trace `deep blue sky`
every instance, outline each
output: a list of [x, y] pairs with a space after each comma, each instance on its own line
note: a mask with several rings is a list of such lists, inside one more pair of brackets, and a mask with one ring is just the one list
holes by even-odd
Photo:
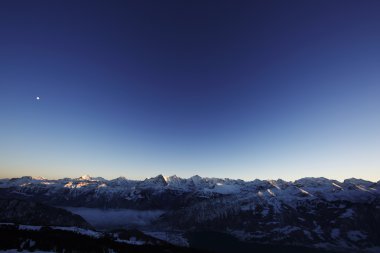
[[339, 179], [353, 177], [380, 180], [380, 1], [339, 0], [313, 1], [58, 1], [32, 1], [2, 0], [0, 7], [0, 178], [27, 175], [51, 177], [75, 177], [87, 173], [95, 176], [143, 178], [160, 174], [187, 177], [194, 175], [251, 179], [281, 178], [292, 179], [307, 176], [322, 176]]

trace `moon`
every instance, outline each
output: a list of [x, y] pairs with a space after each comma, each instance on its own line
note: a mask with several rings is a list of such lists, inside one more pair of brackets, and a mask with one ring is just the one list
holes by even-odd
[[40, 100], [40, 97], [38, 96], [37, 95], [36, 100]]

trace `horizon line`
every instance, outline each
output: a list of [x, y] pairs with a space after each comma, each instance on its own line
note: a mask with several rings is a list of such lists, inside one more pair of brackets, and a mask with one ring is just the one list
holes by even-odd
[[250, 180], [246, 180], [238, 178], [218, 177], [204, 177], [197, 174], [190, 177], [180, 177], [175, 174], [170, 176], [164, 176], [163, 174], [159, 174], [156, 176], [151, 177], [147, 177], [144, 179], [131, 179], [124, 176], [115, 177], [111, 179], [100, 176], [91, 176], [88, 174], [84, 174], [83, 176], [77, 177], [50, 178], [45, 177], [41, 176], [25, 176], [6, 178], [0, 177], [0, 180], [8, 180], [24, 178], [29, 177], [35, 180], [50, 180], [77, 179], [97, 181], [101, 180], [110, 181], [115, 180], [119, 178], [123, 178], [127, 180], [134, 181], [144, 181], [150, 179], [156, 178], [162, 176], [166, 182], [168, 178], [176, 177], [182, 179], [190, 179], [194, 177], [199, 177], [203, 179], [218, 179], [227, 180], [225, 179], [231, 180], [247, 182], [252, 182], [257, 180], [262, 181], [277, 181], [281, 180], [287, 182], [294, 182], [303, 179], [325, 179], [331, 181], [336, 181], [342, 183], [347, 180], [360, 180], [373, 183], [379, 183], [380, 179], [374, 181], [361, 178], [352, 177], [348, 177], [342, 180], [334, 179], [322, 176], [317, 177], [313, 176], [307, 177], [301, 177], [294, 180], [285, 180], [281, 178], [273, 179], [261, 179], [257, 178]]

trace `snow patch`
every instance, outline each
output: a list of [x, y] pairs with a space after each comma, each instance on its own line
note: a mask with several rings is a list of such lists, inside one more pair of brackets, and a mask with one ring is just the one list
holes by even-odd
[[115, 240], [118, 242], [130, 244], [135, 245], [142, 245], [146, 244], [146, 242], [141, 240], [137, 240], [136, 237], [132, 237], [128, 240], [119, 239]]
[[280, 228], [276, 228], [271, 231], [282, 233], [285, 234], [289, 234], [295, 231], [301, 230], [300, 229], [299, 227], [291, 226], [287, 226]]
[[336, 228], [335, 228], [333, 229], [332, 229], [330, 234], [332, 239], [338, 239], [336, 238], [340, 237], [340, 229]]
[[21, 230], [27, 230], [38, 231], [40, 230], [42, 226], [38, 226], [26, 225], [20, 225], [17, 227]]
[[173, 232], [153, 231], [143, 231], [144, 234], [148, 235], [161, 240], [164, 241], [165, 241], [174, 245], [185, 247], [189, 247], [189, 243], [188, 242], [185, 238], [183, 233], [179, 232]]
[[50, 226], [50, 228], [58, 230], [68, 231], [80, 234], [85, 235], [96, 238], [99, 238], [103, 236], [103, 233], [91, 230], [79, 228], [77, 227], [64, 227], [54, 226]]
[[232, 185], [220, 183], [217, 183], [213, 189], [206, 189], [204, 190], [209, 191], [222, 194], [229, 194], [236, 193], [240, 192], [240, 187], [237, 185]]
[[347, 236], [350, 240], [354, 241], [358, 241], [363, 240], [367, 238], [367, 235], [365, 234], [360, 231], [356, 230], [352, 230], [347, 232]]
[[344, 213], [339, 216], [341, 218], [353, 218], [354, 214], [355, 214], [354, 209], [353, 211], [350, 207], [349, 209], [347, 209]]

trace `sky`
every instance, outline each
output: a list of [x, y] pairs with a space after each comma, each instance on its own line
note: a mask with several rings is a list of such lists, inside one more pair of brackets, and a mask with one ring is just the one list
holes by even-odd
[[142, 179], [159, 175], [189, 177], [197, 174], [206, 177], [253, 179], [278, 179], [293, 180], [303, 177], [325, 177], [340, 180], [353, 177], [376, 181], [380, 179], [380, 2], [368, 0], [274, 1], [204, 1], [40, 1], [2, 0], [0, 4], [0, 177], [5, 178], [29, 175], [51, 178], [76, 177], [86, 174], [112, 179], [121, 176], [133, 179]]

